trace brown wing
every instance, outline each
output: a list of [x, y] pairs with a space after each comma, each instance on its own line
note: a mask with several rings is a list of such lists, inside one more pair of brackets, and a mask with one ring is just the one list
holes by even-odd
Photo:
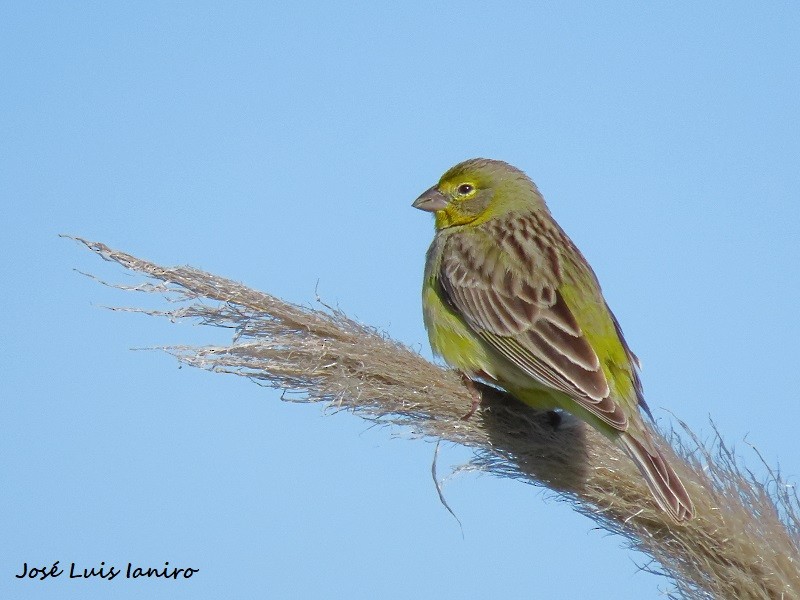
[[471, 230], [468, 235], [454, 235], [446, 242], [439, 275], [442, 288], [450, 304], [457, 310], [472, 329], [505, 358], [538, 382], [567, 394], [586, 409], [621, 432], [627, 428], [627, 419], [622, 409], [611, 397], [610, 390], [599, 359], [559, 291], [560, 266], [557, 255], [546, 251], [548, 246], [537, 239], [539, 222], [526, 223], [521, 216], [488, 229]]

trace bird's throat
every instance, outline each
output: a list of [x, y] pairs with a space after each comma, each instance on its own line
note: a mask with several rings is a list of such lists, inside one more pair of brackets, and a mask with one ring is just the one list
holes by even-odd
[[475, 221], [478, 219], [478, 215], [465, 214], [448, 207], [448, 208], [435, 212], [435, 229], [440, 230], [461, 225], [466, 225]]

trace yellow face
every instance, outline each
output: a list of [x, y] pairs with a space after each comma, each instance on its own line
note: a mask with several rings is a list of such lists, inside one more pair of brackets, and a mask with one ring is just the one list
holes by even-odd
[[476, 224], [488, 218], [487, 209], [493, 196], [493, 192], [486, 178], [481, 177], [479, 173], [466, 169], [450, 170], [444, 175], [437, 185], [426, 191], [414, 202], [413, 206], [420, 209], [435, 213], [436, 229], [442, 229], [459, 225]]
[[532, 181], [519, 170], [504, 162], [486, 159], [472, 159], [458, 164], [446, 172], [437, 184], [424, 192], [412, 205], [416, 208], [435, 213], [435, 221], [437, 230], [458, 226], [476, 226], [498, 215], [514, 210], [529, 210], [546, 209], [542, 198]]
[[435, 221], [437, 229], [469, 224], [479, 219], [484, 212], [488, 202], [476, 202], [480, 189], [476, 178], [464, 174], [457, 177], [443, 180], [438, 184], [437, 188], [448, 201], [446, 206], [435, 213]]

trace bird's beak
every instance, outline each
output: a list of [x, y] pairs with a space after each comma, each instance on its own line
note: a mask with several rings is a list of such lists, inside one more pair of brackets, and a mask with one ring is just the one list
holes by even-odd
[[434, 186], [427, 190], [414, 201], [412, 205], [415, 208], [430, 212], [435, 212], [444, 209], [448, 204], [447, 198]]

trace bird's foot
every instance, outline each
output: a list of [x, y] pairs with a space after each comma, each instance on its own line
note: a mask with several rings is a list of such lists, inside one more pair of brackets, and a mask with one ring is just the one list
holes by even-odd
[[562, 417], [560, 413], [554, 410], [552, 410], [547, 412], [547, 417], [550, 424], [554, 431], [558, 430], [562, 422]]
[[482, 400], [482, 395], [475, 382], [462, 372], [460, 374], [462, 382], [469, 391], [472, 397], [472, 401], [470, 409], [467, 413], [460, 418], [460, 420], [466, 421], [475, 413]]

